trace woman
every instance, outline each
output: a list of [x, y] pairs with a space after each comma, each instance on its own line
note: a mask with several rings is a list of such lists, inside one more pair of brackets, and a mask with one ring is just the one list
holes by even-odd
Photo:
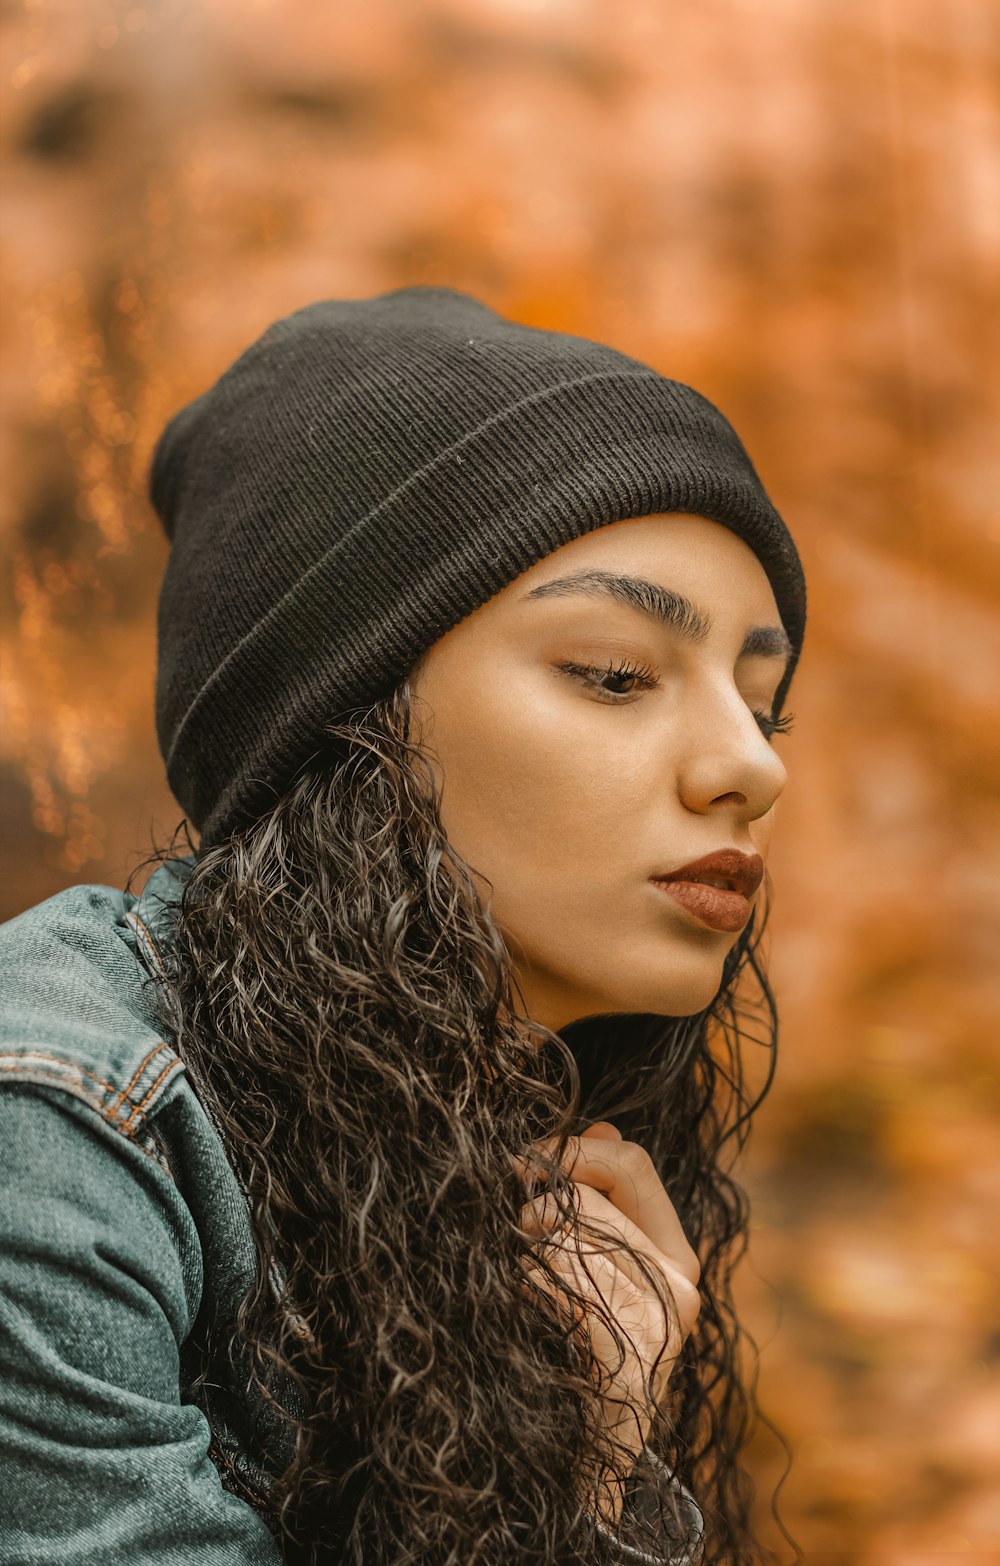
[[741, 1053], [748, 1003], [762, 1002], [772, 1066], [776, 1019], [758, 954], [761, 884], [784, 767], [773, 745], [805, 628], [805, 589], [796, 549], [732, 428], [702, 396], [605, 346], [512, 323], [458, 291], [420, 286], [366, 300], [317, 302], [277, 322], [164, 430], [151, 464], [151, 497], [172, 544], [158, 616], [157, 726], [169, 781], [201, 844], [158, 865], [139, 898], [104, 887], [74, 887], [3, 926], [4, 1380], [0, 1432], [12, 1480], [11, 1560], [40, 1561], [450, 1563], [605, 1561], [756, 1562], [740, 1449], [753, 1411], [727, 1279], [747, 1231], [746, 1204], [721, 1155], [747, 1132]]

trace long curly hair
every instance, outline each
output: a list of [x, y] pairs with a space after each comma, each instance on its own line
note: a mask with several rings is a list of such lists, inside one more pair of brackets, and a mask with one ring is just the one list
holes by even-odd
[[[228, 1353], [245, 1366], [244, 1395], [267, 1413], [259, 1452], [272, 1479], [267, 1514], [289, 1561], [377, 1566], [551, 1566], [602, 1559], [592, 1520], [597, 1485], [622, 1482], [614, 1448], [594, 1416], [601, 1369], [580, 1339], [573, 1287], [545, 1265], [545, 1249], [519, 1226], [526, 1190], [511, 1158], [543, 1136], [560, 1139], [547, 1168], [548, 1186], [572, 1232], [580, 1216], [572, 1184], [558, 1169], [569, 1137], [602, 1118], [647, 1150], [701, 1262], [701, 1313], [659, 1403], [650, 1390], [648, 1446], [695, 1496], [705, 1516], [704, 1565], [746, 1566], [774, 1557], [753, 1540], [750, 1483], [739, 1454], [756, 1419], [756, 1350], [734, 1315], [730, 1276], [747, 1242], [748, 1201], [728, 1170], [773, 1075], [778, 1017], [758, 951], [762, 927], [759, 908], [728, 954], [718, 996], [697, 1016], [608, 1015], [584, 1019], [555, 1034], [524, 1017], [505, 942], [441, 824], [433, 774], [412, 732], [408, 681], [383, 701], [340, 717], [268, 813], [195, 856], [164, 945], [157, 1006], [246, 1191], [257, 1252], [257, 1274], [229, 1328]], [[667, 1561], [678, 1515], [668, 1490], [653, 1521], [621, 1512], [620, 1537]], [[529, 1253], [565, 1299], [569, 1316], [524, 1283]], [[744, 1057], [748, 1046], [762, 1050], [764, 1088], [749, 1098]], [[172, 858], [182, 826], [146, 863]]]

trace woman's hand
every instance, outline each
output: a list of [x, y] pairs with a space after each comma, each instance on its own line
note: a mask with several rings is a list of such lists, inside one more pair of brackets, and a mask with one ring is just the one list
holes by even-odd
[[[621, 1354], [598, 1312], [587, 1312], [585, 1326], [577, 1306], [574, 1320], [578, 1330], [585, 1330], [602, 1371], [602, 1419], [619, 1452], [623, 1447], [635, 1461], [641, 1451], [651, 1423], [645, 1387], [659, 1355], [653, 1383], [658, 1402], [663, 1399], [674, 1362], [698, 1316], [700, 1267], [650, 1157], [638, 1143], [624, 1141], [611, 1122], [599, 1122], [569, 1141], [562, 1168], [578, 1189], [580, 1204], [579, 1243], [583, 1261], [565, 1225], [558, 1230], [554, 1199], [545, 1192], [529, 1201], [521, 1211], [521, 1225], [528, 1233], [547, 1237], [546, 1259], [550, 1267], [589, 1299], [602, 1301], [606, 1312], [616, 1320], [628, 1353], [619, 1371], [613, 1373]], [[621, 1236], [659, 1270], [674, 1308], [667, 1311], [634, 1262], [613, 1244]], [[532, 1281], [524, 1290], [540, 1289], [554, 1299], [564, 1320], [568, 1302], [528, 1257], [523, 1264]], [[622, 1503], [621, 1484], [602, 1496], [600, 1511], [605, 1520], [617, 1523]], [[522, 1174], [545, 1178], [529, 1158], [515, 1160]], [[534, 1144], [551, 1156], [557, 1144], [552, 1140]], [[588, 1243], [588, 1235], [598, 1240], [595, 1248]]]

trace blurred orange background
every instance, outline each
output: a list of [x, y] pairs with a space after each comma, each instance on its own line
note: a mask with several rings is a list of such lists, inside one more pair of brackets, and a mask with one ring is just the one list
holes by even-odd
[[[2, 328], [4, 609], [0, 799], [5, 864], [0, 919], [79, 881], [117, 885], [182, 818], [163, 778], [152, 719], [156, 598], [168, 548], [143, 491], [150, 449], [169, 414], [208, 386], [272, 320], [322, 296], [364, 296], [416, 281], [463, 287], [508, 316], [605, 340], [702, 390], [732, 419], [800, 545], [811, 591], [805, 653], [792, 693], [796, 732], [778, 743], [790, 770], [772, 866], [771, 970], [784, 1016], [777, 1083], [761, 1112], [742, 1172], [755, 1200], [751, 1254], [739, 1289], [745, 1317], [763, 1346], [759, 1396], [795, 1451], [780, 1510], [810, 1560], [864, 1566], [1000, 1560], [1000, 1439], [998, 965], [1000, 946], [1000, 523], [996, 517], [997, 342], [989, 340], [1000, 254], [998, 11], [979, 0], [346, 0], [335, 5], [292, 0], [28, 0], [2, 9], [5, 279]], [[790, 1560], [766, 1513], [783, 1454], [765, 1429], [751, 1446], [765, 1535]]]

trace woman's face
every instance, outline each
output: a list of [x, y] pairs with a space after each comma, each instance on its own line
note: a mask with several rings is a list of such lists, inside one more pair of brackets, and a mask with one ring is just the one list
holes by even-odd
[[785, 768], [754, 713], [769, 715], [786, 663], [787, 645], [766, 573], [749, 547], [723, 525], [690, 515], [662, 514], [612, 523], [565, 545], [530, 568], [431, 647], [410, 677], [417, 733], [437, 777], [442, 818], [449, 840], [475, 871], [477, 887], [505, 937], [528, 1016], [555, 1031], [585, 1016], [618, 1011], [688, 1016], [708, 1005], [720, 987], [723, 960], [746, 922], [737, 905], [738, 928], [718, 929], [652, 880], [726, 847], [766, 859]]

